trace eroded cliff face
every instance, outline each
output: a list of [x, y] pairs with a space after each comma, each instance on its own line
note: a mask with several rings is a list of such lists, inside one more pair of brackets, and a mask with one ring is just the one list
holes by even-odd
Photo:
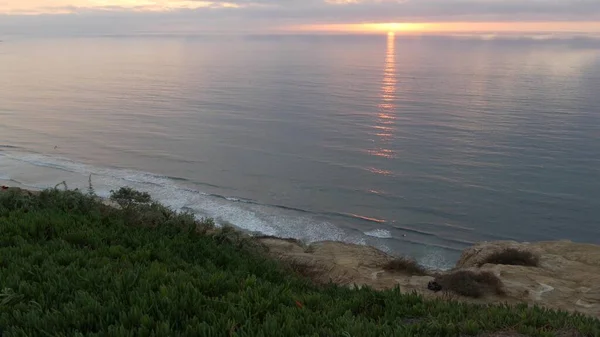
[[[431, 271], [429, 276], [410, 275], [406, 272], [384, 270], [383, 266], [394, 258], [374, 248], [335, 242], [323, 242], [305, 246], [296, 241], [273, 238], [258, 238], [257, 240], [267, 247], [270, 255], [290, 263], [317, 282], [332, 282], [353, 287], [367, 285], [376, 289], [392, 288], [399, 285], [403, 292], [417, 292], [426, 297], [440, 297], [478, 303], [528, 303], [552, 308], [579, 312], [600, 318], [600, 245], [580, 244], [567, 241], [531, 243], [521, 243], [510, 241], [480, 243], [465, 250], [453, 271], [444, 272]], [[445, 290], [434, 292], [428, 289], [428, 284], [440, 275], [459, 270], [468, 270], [476, 273], [490, 272], [497, 276], [502, 282], [505, 294], [500, 296], [494, 292], [486, 293], [479, 298], [469, 298]], [[508, 265], [485, 263], [491, 255], [509, 248], [532, 253], [539, 258], [538, 266]]]
[[557, 242], [520, 243], [514, 242], [498, 242], [482, 243], [465, 250], [457, 264], [457, 268], [472, 268], [481, 264], [490, 254], [508, 248], [534, 252], [540, 259], [538, 267], [533, 267], [506, 265], [483, 264], [479, 269], [492, 271], [503, 281], [508, 297], [519, 301], [572, 311], [576, 311], [595, 316], [600, 318], [600, 246], [588, 244], [581, 244], [565, 241]]

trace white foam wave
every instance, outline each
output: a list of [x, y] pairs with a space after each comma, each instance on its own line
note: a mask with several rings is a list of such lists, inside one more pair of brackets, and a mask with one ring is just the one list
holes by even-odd
[[204, 217], [214, 218], [218, 223], [228, 223], [244, 230], [275, 236], [296, 238], [307, 242], [326, 241], [342, 241], [357, 244], [366, 244], [365, 237], [355, 233], [350, 233], [314, 215], [292, 210], [282, 210], [276, 207], [245, 202], [243, 199], [213, 196], [193, 189], [181, 182], [162, 176], [136, 170], [103, 168], [76, 162], [66, 159], [35, 154], [12, 154], [0, 154], [0, 166], [10, 168], [25, 187], [41, 189], [54, 187], [57, 182], [65, 181], [70, 188], [88, 189], [88, 175], [92, 174], [92, 181], [96, 194], [102, 197], [108, 197], [112, 189], [128, 186], [151, 194], [154, 199], [173, 209], [191, 211], [199, 218]]
[[16, 154], [4, 154], [5, 157], [34, 165], [34, 166], [51, 168], [74, 173], [87, 174], [94, 174], [100, 176], [108, 176], [134, 183], [140, 183], [161, 185], [170, 184], [172, 181], [166, 177], [144, 172], [125, 169], [111, 169], [94, 166], [76, 162], [70, 160], [65, 158], [47, 156], [35, 154], [26, 154], [22, 155]]
[[374, 230], [368, 231], [364, 233], [365, 235], [377, 238], [385, 239], [389, 239], [394, 238], [389, 230], [380, 229], [376, 229]]

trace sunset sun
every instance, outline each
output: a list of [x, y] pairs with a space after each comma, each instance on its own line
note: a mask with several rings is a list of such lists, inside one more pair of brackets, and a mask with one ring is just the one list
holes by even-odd
[[367, 32], [397, 33], [410, 32], [417, 32], [421, 31], [425, 29], [427, 25], [422, 23], [369, 23], [360, 25], [363, 30]]

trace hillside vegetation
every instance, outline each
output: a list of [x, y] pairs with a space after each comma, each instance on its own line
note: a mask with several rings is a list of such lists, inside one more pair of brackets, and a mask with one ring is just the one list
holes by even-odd
[[413, 294], [403, 294], [397, 289], [379, 292], [364, 288], [352, 290], [331, 284], [318, 285], [293, 273], [292, 269], [266, 257], [264, 248], [230, 229], [214, 230], [212, 220], [197, 221], [190, 214], [178, 214], [152, 201], [149, 196], [129, 189], [122, 189], [114, 193], [112, 198], [120, 207], [108, 207], [90, 192], [48, 190], [40, 193], [10, 189], [0, 192], [0, 336], [178, 336], [337, 336], [341, 337], [398, 336], [490, 336], [500, 332], [507, 336], [600, 336], [600, 323], [592, 318], [536, 308], [497, 306], [484, 307], [440, 300], [430, 301]]

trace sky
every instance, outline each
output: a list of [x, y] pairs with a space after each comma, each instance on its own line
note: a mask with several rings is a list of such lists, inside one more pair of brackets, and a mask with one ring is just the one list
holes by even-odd
[[482, 33], [492, 34], [501, 33], [600, 34], [600, 0], [207, 0], [0, 0], [0, 33], [13, 34], [43, 33], [48, 34], [116, 34], [189, 33], [382, 33], [393, 32], [399, 34]]

